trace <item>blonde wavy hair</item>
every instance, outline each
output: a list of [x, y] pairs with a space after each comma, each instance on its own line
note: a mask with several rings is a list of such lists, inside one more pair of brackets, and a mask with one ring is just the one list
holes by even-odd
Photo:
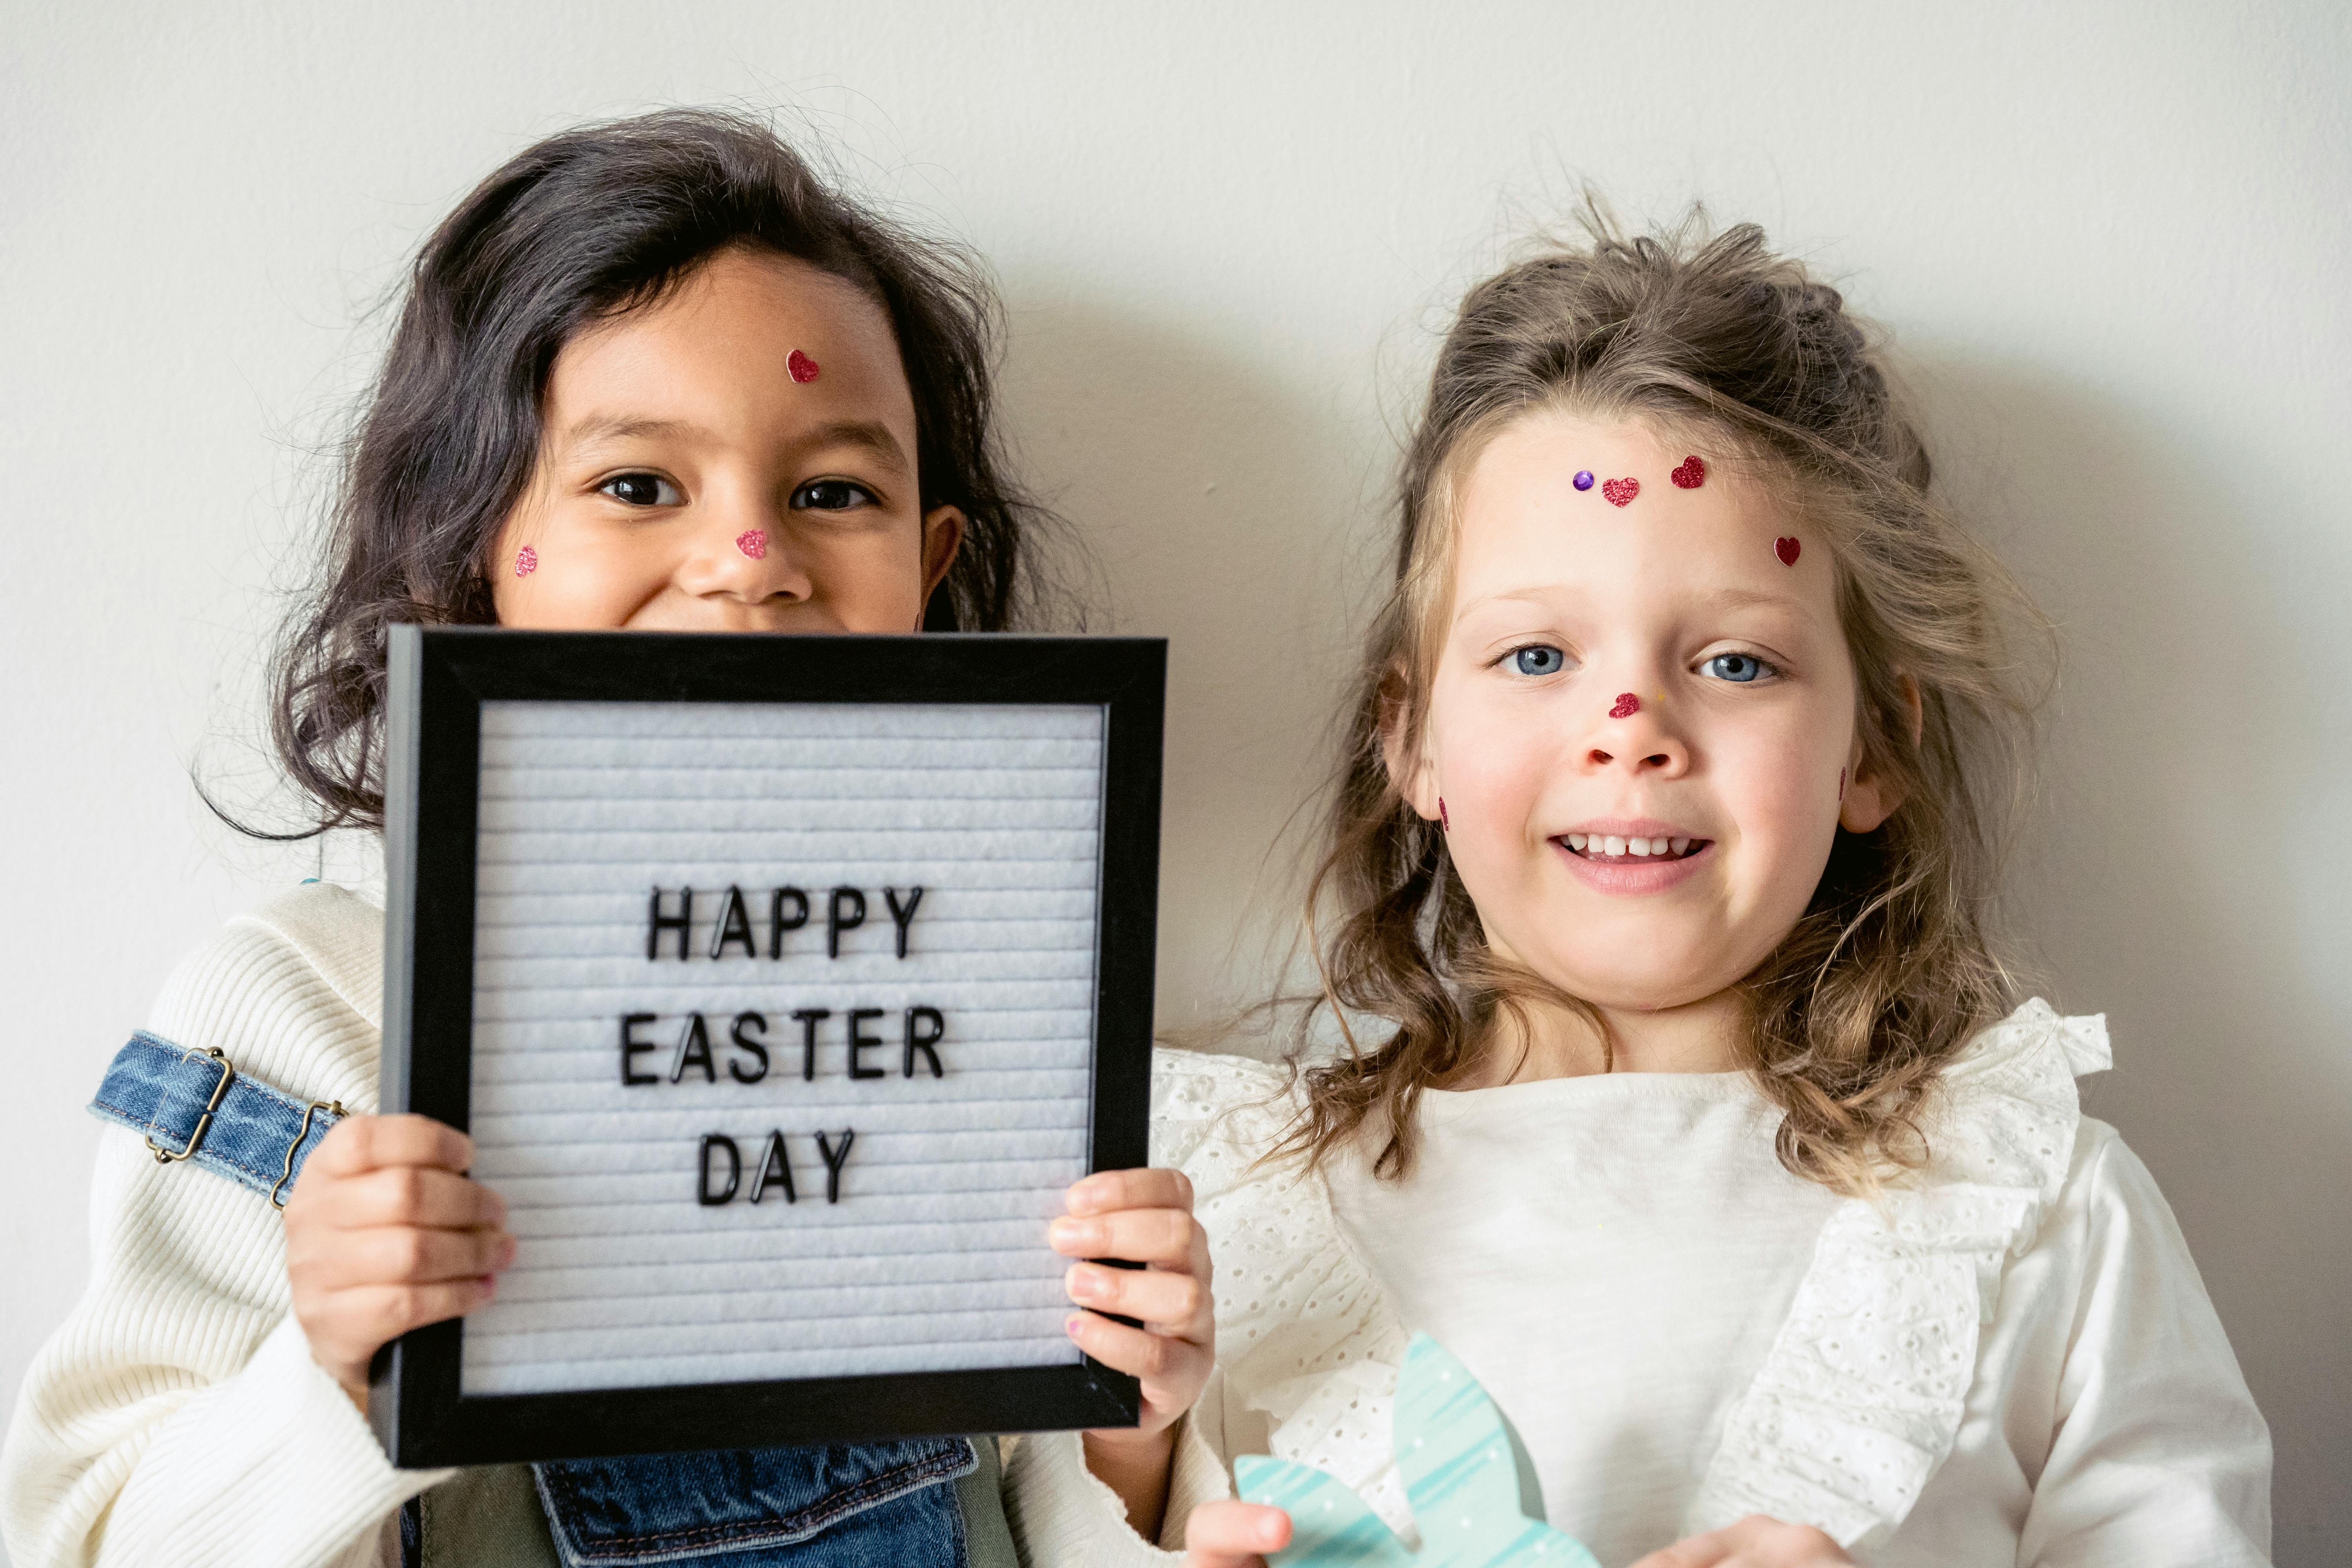
[[[1420, 1093], [1461, 1079], [1498, 1035], [1496, 1013], [1542, 1000], [1576, 1008], [1609, 1037], [1598, 1011], [1533, 976], [1497, 966], [1439, 831], [1403, 801], [1383, 761], [1383, 727], [1399, 725], [1407, 752], [1418, 741], [1451, 592], [1456, 482], [1502, 427], [1540, 410], [1643, 424], [1737, 461], [1831, 550], [1843, 627], [1855, 668], [1864, 764], [1895, 785], [1902, 804], [1874, 833], [1840, 832], [1811, 906], [1772, 954], [1742, 982], [1750, 1020], [1742, 1064], [1783, 1113], [1777, 1152], [1790, 1172], [1844, 1193], [1864, 1192], [1927, 1157], [1920, 1114], [1942, 1068], [1970, 1035], [2006, 1009], [2012, 985], [1990, 933], [2003, 848], [2030, 784], [2031, 729], [2049, 661], [2018, 656], [2053, 650], [2049, 627], [2007, 574], [1930, 495], [1930, 457], [1887, 369], [1878, 334], [1800, 263], [1773, 254], [1752, 224], [1709, 235], [1698, 213], [1671, 233], [1626, 238], [1596, 205], [1584, 216], [1588, 241], [1533, 254], [1470, 290], [1444, 343], [1399, 479], [1393, 584], [1370, 629], [1306, 907], [1321, 985], [1297, 1026], [1305, 1110], [1274, 1155], [1302, 1154], [1311, 1165], [1361, 1131], [1381, 1139], [1375, 1173], [1400, 1180], [1413, 1167]], [[1337, 1058], [1309, 1063], [1306, 1041], [1327, 1009], [1347, 1040]], [[1366, 1049], [1350, 1017], [1394, 1024], [1385, 1042]]]

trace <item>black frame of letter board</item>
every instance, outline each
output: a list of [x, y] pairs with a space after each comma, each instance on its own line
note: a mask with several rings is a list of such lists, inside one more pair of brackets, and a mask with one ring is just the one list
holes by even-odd
[[[384, 791], [387, 883], [381, 1110], [427, 1115], [468, 1129], [480, 710], [484, 700], [1085, 704], [1106, 710], [1106, 734], [1088, 1170], [1141, 1167], [1147, 1161], [1166, 648], [1162, 639], [944, 634], [898, 636], [570, 632], [401, 626], [390, 629]], [[411, 1468], [678, 1451], [1135, 1425], [1140, 1407], [1137, 1380], [1088, 1359], [1078, 1364], [478, 1396], [459, 1394], [460, 1320], [415, 1329], [380, 1352], [371, 1371], [370, 1422], [394, 1464]]]

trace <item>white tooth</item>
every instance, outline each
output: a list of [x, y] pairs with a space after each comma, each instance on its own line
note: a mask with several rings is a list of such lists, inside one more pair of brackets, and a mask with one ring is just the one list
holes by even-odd
[[1677, 836], [1669, 840], [1672, 852], [1676, 857], [1684, 856], [1688, 849], [1691, 840], [1688, 837]]
[[1627, 838], [1627, 852], [1630, 856], [1640, 857], [1647, 857], [1651, 852], [1650, 840], [1645, 837], [1635, 837]]
[[1627, 842], [1624, 838], [1614, 836], [1605, 836], [1602, 840], [1603, 853], [1611, 857], [1622, 857], [1627, 853]]
[[1572, 833], [1567, 836], [1568, 844], [1572, 850], [1581, 851], [1587, 847], [1588, 835]]

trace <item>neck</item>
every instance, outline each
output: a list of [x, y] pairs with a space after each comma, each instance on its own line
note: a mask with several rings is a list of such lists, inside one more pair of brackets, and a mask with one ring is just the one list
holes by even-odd
[[1684, 1005], [1654, 1010], [1599, 1008], [1608, 1037], [1586, 1016], [1569, 1008], [1532, 1001], [1521, 1009], [1498, 1008], [1465, 1089], [1607, 1072], [1702, 1073], [1735, 1070], [1740, 1063], [1740, 1042], [1748, 1023], [1745, 1003], [1736, 991], [1727, 990]]

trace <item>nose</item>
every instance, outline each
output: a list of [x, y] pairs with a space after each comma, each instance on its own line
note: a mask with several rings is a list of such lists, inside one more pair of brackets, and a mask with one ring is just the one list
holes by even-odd
[[769, 506], [713, 504], [697, 529], [677, 578], [679, 588], [698, 597], [725, 599], [748, 605], [805, 602], [814, 590], [802, 551], [796, 548], [783, 513]]
[[1666, 721], [1664, 700], [1629, 691], [1619, 694], [1597, 724], [1585, 752], [1585, 767], [1593, 773], [1619, 767], [1639, 777], [1678, 777], [1687, 771], [1690, 760], [1685, 743]]

